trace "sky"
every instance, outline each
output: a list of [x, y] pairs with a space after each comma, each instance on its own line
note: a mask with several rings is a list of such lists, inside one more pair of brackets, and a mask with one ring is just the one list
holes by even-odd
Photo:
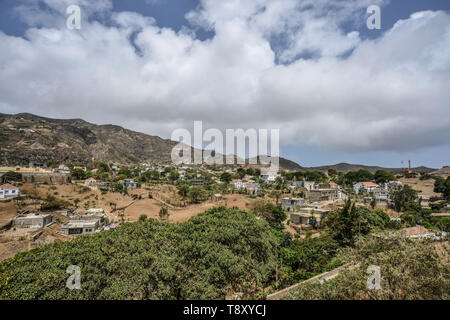
[[[315, 166], [344, 162], [400, 168], [401, 161], [438, 168], [450, 163], [450, 0], [234, 0], [0, 0], [0, 112], [9, 114], [24, 112], [55, 118], [79, 118], [98, 124], [117, 124], [133, 130], [168, 138], [176, 128], [192, 129], [194, 120], [202, 120], [204, 128], [233, 129], [280, 129], [280, 155], [304, 166]], [[74, 4], [81, 7], [81, 26], [80, 30], [66, 28], [67, 7]], [[377, 4], [381, 9], [381, 30], [367, 29], [367, 7]]]

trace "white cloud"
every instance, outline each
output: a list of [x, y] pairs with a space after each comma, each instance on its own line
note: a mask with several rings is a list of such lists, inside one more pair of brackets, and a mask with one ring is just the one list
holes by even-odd
[[[342, 24], [350, 22], [365, 24], [365, 9], [370, 4], [381, 4], [385, 1], [345, 1], [313, 0], [203, 1], [201, 8], [186, 15], [193, 24], [207, 26], [215, 31], [214, 38], [203, 41], [198, 40], [187, 27], [178, 32], [158, 27], [153, 18], [130, 12], [113, 13], [110, 1], [77, 1], [91, 17], [94, 13], [110, 16], [111, 27], [87, 18], [79, 31], [65, 29], [65, 1], [44, 0], [54, 10], [41, 13], [36, 6], [21, 5], [22, 18], [33, 26], [41, 26], [27, 30], [25, 39], [0, 34], [0, 112], [29, 112], [46, 115], [84, 118], [94, 122], [121, 124], [136, 130], [170, 137], [170, 132], [177, 127], [191, 128], [193, 120], [203, 120], [206, 127], [231, 128], [281, 128], [281, 145], [312, 145], [330, 149], [353, 150], [412, 150], [426, 146], [446, 143], [450, 137], [450, 89], [450, 15], [443, 12], [421, 12], [399, 22], [377, 40], [362, 40], [357, 32], [343, 32]], [[297, 59], [303, 55], [313, 53], [315, 59]], [[274, 45], [274, 39], [282, 39], [282, 45]], [[341, 55], [351, 50], [351, 55], [344, 59]], [[36, 10], [43, 15], [32, 16]], [[277, 59], [287, 64], [276, 64]]]

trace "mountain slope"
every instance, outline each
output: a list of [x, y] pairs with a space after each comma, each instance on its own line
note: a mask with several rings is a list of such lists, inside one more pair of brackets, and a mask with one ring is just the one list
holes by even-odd
[[0, 163], [7, 165], [26, 165], [30, 162], [45, 162], [49, 160], [61, 163], [68, 162], [79, 162], [88, 163], [94, 161], [102, 161], [122, 163], [155, 162], [163, 162], [170, 161], [171, 151], [176, 142], [136, 132], [112, 125], [95, 125], [80, 119], [59, 120], [41, 117], [26, 113], [14, 115], [0, 114], [0, 141], [2, 141], [0, 149]]
[[[357, 164], [339, 163], [339, 164], [323, 166], [303, 168], [305, 170], [314, 170], [326, 172], [330, 169], [334, 169], [337, 171], [347, 172], [350, 171], [356, 171], [361, 169], [370, 171], [370, 172], [374, 173], [378, 170], [384, 170], [389, 171], [395, 173], [400, 173], [405, 170], [401, 168], [386, 168], [378, 166], [369, 166]], [[413, 171], [419, 173], [429, 173], [437, 169], [420, 166], [421, 167], [412, 168]]]
[[[86, 164], [97, 161], [125, 164], [134, 164], [146, 162], [171, 162], [171, 150], [178, 142], [137, 132], [113, 125], [96, 125], [80, 119], [53, 119], [42, 117], [27, 113], [12, 115], [0, 113], [0, 164], [9, 166], [22, 165], [27, 165], [31, 162], [44, 163], [48, 161], [53, 161], [58, 163], [79, 162]], [[279, 164], [281, 169], [296, 171], [311, 171], [316, 170], [325, 172], [332, 168], [338, 171], [346, 172], [352, 170], [366, 169], [372, 172], [382, 169], [397, 173], [402, 172], [401, 168], [386, 168], [344, 163], [333, 165], [314, 167], [303, 167], [293, 161], [280, 157]], [[415, 172], [428, 173], [437, 170], [424, 167], [413, 168]], [[246, 164], [250, 160], [246, 159]]]

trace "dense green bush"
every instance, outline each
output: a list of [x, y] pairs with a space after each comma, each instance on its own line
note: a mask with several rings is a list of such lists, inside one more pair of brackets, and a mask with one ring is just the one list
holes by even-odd
[[[209, 210], [184, 223], [176, 224], [162, 223], [152, 219], [134, 223], [126, 223], [120, 227], [92, 235], [80, 236], [70, 242], [60, 242], [17, 254], [14, 258], [0, 262], [0, 299], [221, 299], [231, 292], [242, 292], [247, 297], [265, 285], [275, 270], [278, 242], [267, 222], [243, 211], [221, 207]], [[65, 272], [69, 265], [78, 265], [81, 270], [81, 290], [70, 290], [66, 288], [66, 281], [70, 275]]]
[[2, 183], [13, 182], [11, 181], [21, 182], [23, 178], [21, 173], [20, 172], [8, 171], [2, 177], [1, 175], [0, 182]]
[[328, 236], [323, 236], [316, 238], [311, 238], [303, 240], [296, 239], [289, 242], [284, 241], [280, 250], [280, 255], [281, 269], [279, 286], [287, 286], [312, 277], [316, 275], [330, 270], [340, 265], [340, 261], [334, 258], [339, 247], [337, 242], [332, 239]]
[[[360, 237], [356, 243], [354, 248], [348, 247], [342, 250], [338, 255], [339, 259], [353, 267], [340, 272], [336, 278], [322, 283], [312, 283], [304, 284], [287, 296], [287, 299], [314, 300], [373, 299], [401, 300], [408, 299], [439, 299], [448, 300], [450, 291], [450, 266], [448, 262], [444, 262], [437, 255], [432, 243], [393, 237]], [[369, 289], [366, 284], [370, 275], [366, 271], [371, 265], [380, 267], [380, 289]]]
[[47, 195], [46, 199], [41, 203], [41, 210], [44, 211], [50, 211], [59, 210], [70, 207], [71, 203], [65, 200], [54, 197], [56, 196], [51, 195]]
[[324, 220], [324, 226], [326, 226], [332, 238], [342, 246], [352, 245], [354, 240], [355, 235], [360, 234], [364, 235], [376, 230], [382, 230], [391, 227], [390, 217], [382, 210], [371, 210], [365, 207], [358, 207], [350, 201], [347, 201], [344, 208], [330, 213], [328, 215]]

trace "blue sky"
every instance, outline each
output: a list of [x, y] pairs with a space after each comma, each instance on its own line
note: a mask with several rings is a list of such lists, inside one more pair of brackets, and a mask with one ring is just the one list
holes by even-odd
[[[169, 138], [172, 130], [181, 127], [190, 128], [194, 120], [203, 120], [206, 128], [280, 128], [281, 155], [307, 167], [344, 162], [399, 167], [402, 160], [437, 168], [450, 163], [450, 138], [448, 96], [450, 69], [450, 1], [442, 0], [341, 1], [337, 0], [290, 0], [294, 7], [264, 0], [215, 2], [210, 0], [99, 0], [95, 5], [85, 0], [1, 0], [0, 5], [0, 30], [4, 33], [0, 50], [0, 65], [8, 68], [0, 78], [0, 113], [30, 112], [45, 116], [65, 118], [77, 117], [96, 123], [115, 123], [134, 130]], [[80, 3], [85, 19], [81, 31], [71, 32], [65, 29], [64, 3]], [[365, 10], [369, 4], [380, 4], [382, 30], [367, 30]]]

